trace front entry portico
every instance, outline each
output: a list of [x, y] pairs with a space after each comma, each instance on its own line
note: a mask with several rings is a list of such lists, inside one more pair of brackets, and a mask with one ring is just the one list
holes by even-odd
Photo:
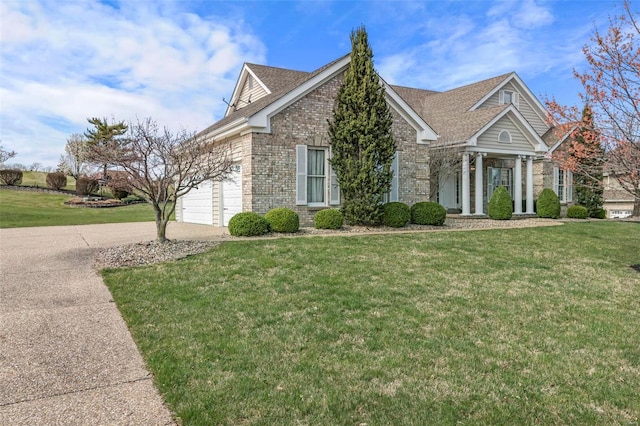
[[[462, 215], [475, 215], [482, 216], [486, 215], [485, 208], [494, 190], [499, 186], [505, 186], [509, 191], [514, 201], [514, 214], [534, 214], [533, 191], [533, 155], [515, 155], [493, 154], [489, 152], [471, 152], [467, 151], [462, 154], [462, 184], [461, 193]], [[524, 194], [526, 202], [524, 213], [522, 204], [523, 198], [523, 185], [525, 190]], [[472, 171], [474, 176], [472, 188], [471, 184], [471, 175]], [[523, 175], [523, 161], [525, 161], [525, 174]], [[472, 192], [474, 202], [472, 211]], [[487, 180], [485, 184], [485, 176], [487, 176]]]

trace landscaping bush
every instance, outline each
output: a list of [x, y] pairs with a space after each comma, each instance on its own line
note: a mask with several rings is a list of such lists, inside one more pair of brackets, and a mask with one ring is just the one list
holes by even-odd
[[344, 217], [341, 211], [337, 209], [325, 209], [316, 213], [314, 217], [314, 224], [316, 229], [340, 229], [342, 226], [344, 221]]
[[88, 177], [80, 177], [76, 182], [76, 191], [77, 195], [82, 196], [89, 195], [98, 191], [99, 187], [99, 183], [97, 179], [92, 178]]
[[7, 185], [18, 185], [22, 183], [23, 173], [21, 170], [13, 169], [6, 169], [4, 170], [0, 170], [0, 181]]
[[46, 183], [48, 187], [57, 190], [64, 188], [67, 184], [67, 177], [64, 173], [60, 172], [54, 172], [46, 174]]
[[568, 218], [585, 219], [588, 217], [588, 211], [586, 207], [579, 205], [573, 205], [568, 208], [566, 213]]
[[601, 208], [597, 208], [592, 212], [591, 217], [599, 219], [606, 219], [606, 210], [605, 210]]
[[491, 219], [500, 220], [506, 220], [511, 219], [513, 212], [513, 202], [508, 190], [504, 187], [500, 185], [493, 193], [489, 201], [488, 214]]
[[228, 226], [229, 233], [234, 236], [257, 236], [265, 234], [269, 231], [269, 223], [265, 218], [254, 212], [242, 212], [233, 216], [230, 220]]
[[390, 202], [383, 205], [383, 212], [382, 221], [383, 225], [397, 228], [406, 226], [411, 218], [411, 214], [409, 206], [403, 203], [399, 202]]
[[269, 224], [271, 231], [276, 232], [292, 233], [299, 231], [299, 218], [298, 214], [289, 208], [282, 207], [280, 208], [276, 208], [271, 210], [265, 214], [265, 218]]
[[131, 194], [122, 199], [122, 201], [126, 204], [130, 204], [140, 202], [144, 202], [145, 200], [135, 195]]
[[444, 224], [447, 212], [445, 208], [436, 202], [418, 202], [411, 207], [411, 222], [420, 225], [431, 225], [440, 226]]
[[558, 197], [552, 189], [546, 188], [541, 191], [541, 192], [537, 200], [537, 216], [543, 218], [559, 218], [561, 209], [560, 204]]

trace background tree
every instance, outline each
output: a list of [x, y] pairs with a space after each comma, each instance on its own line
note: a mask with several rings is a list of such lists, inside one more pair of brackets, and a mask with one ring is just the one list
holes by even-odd
[[600, 142], [600, 139], [594, 125], [590, 105], [585, 105], [582, 114], [582, 119], [579, 127], [575, 135], [575, 142], [569, 146], [567, 154], [573, 157], [573, 161], [575, 162], [573, 176], [577, 203], [585, 207], [590, 217], [596, 217], [603, 205], [603, 166], [605, 162], [605, 151]]
[[[606, 34], [602, 34], [596, 29], [591, 39], [593, 45], [586, 45], [583, 49], [588, 65], [585, 71], [574, 70], [574, 75], [580, 82], [584, 91], [580, 96], [585, 103], [590, 105], [594, 124], [592, 129], [576, 127], [572, 132], [571, 146], [575, 160], [571, 160], [565, 163], [565, 167], [573, 171], [581, 158], [586, 159], [596, 154], [589, 150], [582, 150], [576, 137], [579, 132], [588, 140], [600, 140], [605, 152], [605, 170], [619, 182], [622, 189], [630, 194], [634, 201], [633, 216], [640, 216], [640, 30], [638, 23], [638, 12], [634, 12], [629, 1], [623, 3], [624, 14], [610, 18], [610, 25]], [[546, 102], [552, 123], [564, 123], [558, 126], [559, 133], [567, 132], [576, 123], [581, 122], [581, 111], [576, 107], [567, 107], [559, 104], [553, 99]]]
[[107, 119], [91, 118], [87, 121], [95, 127], [87, 130], [84, 135], [88, 139], [87, 161], [102, 166], [103, 170], [103, 179], [108, 179], [108, 166], [117, 164], [121, 160], [122, 152], [121, 150], [123, 142], [122, 137], [127, 131], [128, 127], [124, 122], [115, 122], [108, 124]]
[[396, 145], [392, 135], [392, 117], [385, 98], [385, 90], [373, 65], [373, 54], [368, 42], [367, 32], [363, 26], [351, 32], [352, 51], [350, 64], [344, 75], [344, 79], [338, 93], [337, 102], [333, 112], [333, 119], [329, 121], [329, 133], [333, 156], [330, 162], [337, 176], [343, 198], [343, 210], [345, 218], [349, 224], [376, 225], [381, 223], [383, 198], [390, 190], [392, 175], [391, 167], [396, 149]]
[[170, 217], [174, 213], [177, 199], [187, 193], [205, 180], [225, 180], [231, 171], [230, 148], [228, 144], [207, 143], [195, 134], [184, 130], [174, 133], [166, 128], [160, 129], [155, 120], [148, 118], [140, 122], [133, 123], [128, 126], [129, 130], [119, 150], [119, 155], [111, 160], [113, 165], [126, 173], [127, 185], [139, 196], [143, 198], [153, 206], [157, 230], [157, 241], [166, 242], [166, 230]]
[[456, 179], [457, 175], [461, 169], [464, 149], [458, 146], [453, 146], [446, 144], [440, 144], [433, 142], [429, 148], [429, 167], [431, 187], [430, 194], [430, 201], [437, 202], [440, 184], [447, 181]]
[[16, 156], [18, 154], [14, 151], [8, 151], [3, 148], [1, 144], [0, 147], [0, 166], [4, 165], [5, 162], [10, 159]]
[[65, 147], [65, 154], [61, 155], [60, 161], [58, 165], [58, 170], [77, 179], [89, 172], [88, 155], [89, 146], [87, 138], [84, 135], [75, 133], [71, 135], [67, 140]]

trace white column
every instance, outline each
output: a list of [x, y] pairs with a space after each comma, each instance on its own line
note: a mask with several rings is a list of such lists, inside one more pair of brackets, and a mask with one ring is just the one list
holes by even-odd
[[522, 156], [516, 156], [516, 160], [514, 174], [514, 214], [522, 214]]
[[469, 153], [463, 153], [462, 172], [462, 215], [470, 215], [470, 187], [469, 164]]
[[533, 191], [533, 157], [528, 155], [526, 162], [526, 214], [534, 214]]
[[475, 215], [484, 215], [483, 208], [483, 153], [476, 153], [475, 186]]

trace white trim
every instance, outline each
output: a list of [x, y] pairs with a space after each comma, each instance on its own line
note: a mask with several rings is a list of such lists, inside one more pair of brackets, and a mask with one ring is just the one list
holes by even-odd
[[567, 140], [576, 128], [578, 126], [574, 126], [557, 142], [550, 148], [549, 149], [549, 154], [552, 154], [563, 142]]
[[389, 202], [395, 202], [399, 201], [399, 171], [400, 173], [399, 166], [399, 151], [396, 151], [392, 160], [391, 169], [393, 173], [389, 195]]
[[500, 90], [508, 83], [514, 81], [520, 86], [518, 92], [525, 95], [528, 99], [533, 111], [546, 123], [546, 110], [534, 94], [529, 89], [522, 79], [514, 72], [512, 72], [499, 84], [471, 107], [468, 111], [472, 111], [478, 108], [491, 97]]
[[[512, 138], [511, 134], [508, 130], [504, 129], [502, 130], [500, 130], [498, 134], [498, 143], [511, 144], [512, 142]], [[501, 136], [506, 133], [506, 134], [508, 137], [508, 141], [505, 141], [501, 140]]]
[[422, 119], [392, 88], [386, 81], [380, 77], [380, 79], [385, 87], [385, 91], [388, 104], [396, 110], [401, 116], [403, 118], [412, 125], [417, 132], [417, 144], [428, 144], [433, 141], [437, 140], [439, 136], [431, 126]]
[[270, 118], [280, 112], [291, 104], [300, 99], [313, 90], [337, 75], [345, 69], [350, 61], [350, 56], [346, 56], [331, 66], [295, 88], [291, 91], [267, 106], [250, 117], [248, 122], [253, 131], [259, 133], [270, 133]]
[[224, 117], [228, 116], [228, 115], [234, 111], [232, 107], [235, 103], [239, 97], [244, 86], [246, 82], [248, 75], [251, 75], [266, 92], [267, 94], [271, 94], [271, 92], [267, 86], [257, 77], [253, 70], [250, 69], [249, 64], [244, 63], [237, 81], [233, 91], [229, 102], [225, 111]]
[[[508, 117], [515, 126], [524, 131], [522, 133], [532, 146], [536, 153], [544, 153], [548, 152], [548, 147], [542, 139], [514, 105], [511, 104], [498, 114], [477, 132], [468, 140], [471, 147], [477, 146], [477, 141], [479, 137], [493, 126], [499, 120], [509, 113], [512, 113], [516, 120], [515, 121], [510, 117]], [[531, 155], [531, 153], [529, 152], [524, 155]]]

